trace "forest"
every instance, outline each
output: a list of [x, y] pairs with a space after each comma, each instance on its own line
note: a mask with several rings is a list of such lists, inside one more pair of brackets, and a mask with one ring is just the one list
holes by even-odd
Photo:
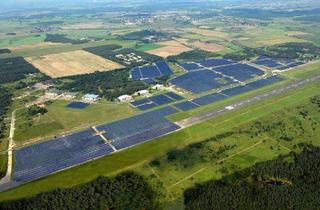
[[9, 107], [10, 103], [11, 103], [11, 99], [12, 95], [9, 90], [5, 88], [0, 86], [0, 120], [0, 139], [4, 137], [4, 132], [6, 128], [6, 126], [4, 122], [4, 119]]
[[8, 49], [0, 49], [0, 54], [8, 54], [12, 52]]
[[140, 81], [132, 81], [129, 77], [130, 73], [128, 69], [122, 69], [106, 72], [96, 72], [91, 74], [74, 76], [63, 78], [66, 79], [70, 79], [73, 81], [64, 83], [61, 85], [61, 89], [72, 91], [80, 91], [84, 93], [90, 93], [97, 94], [101, 97], [105, 97], [110, 100], [113, 100], [122, 95], [127, 94], [132, 94], [139, 90], [149, 88], [146, 84]]
[[318, 209], [320, 205], [319, 192], [320, 194], [320, 177], [319, 173], [320, 167], [320, 148], [309, 146], [304, 146], [302, 153], [298, 154], [291, 153], [291, 155], [279, 157], [278, 159], [257, 164], [251, 168], [241, 171], [217, 181], [210, 181], [185, 191], [184, 195], [186, 210], [204, 209], [208, 210], [235, 209], [283, 209], [281, 210], [290, 209]]
[[218, 56], [216, 54], [201, 50], [194, 50], [186, 52], [179, 54], [181, 55], [171, 56], [170, 56], [166, 59], [170, 62], [190, 62], [198, 60], [202, 60], [208, 58], [214, 57]]
[[37, 69], [26, 61], [25, 60], [24, 58], [20, 57], [13, 57], [15, 58], [10, 58], [0, 59], [0, 84], [12, 82], [20, 80], [25, 78], [27, 74], [34, 73], [39, 73], [39, 70]]
[[95, 180], [89, 183], [68, 189], [58, 189], [48, 192], [40, 194], [34, 197], [19, 200], [0, 203], [0, 209], [5, 210], [11, 210], [22, 209], [27, 210], [42, 209], [63, 210], [61, 209], [76, 210], [100, 210], [128, 210], [157, 209], [156, 194], [144, 179], [143, 177], [133, 173], [128, 172], [119, 175], [113, 178], [99, 177]]

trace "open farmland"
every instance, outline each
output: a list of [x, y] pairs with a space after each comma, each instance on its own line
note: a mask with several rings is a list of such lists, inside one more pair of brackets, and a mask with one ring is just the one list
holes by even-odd
[[180, 53], [191, 51], [192, 49], [183, 45], [176, 41], [163, 41], [165, 42], [161, 42], [157, 43], [157, 45], [161, 45], [165, 47], [163, 47], [152, 50], [147, 51], [147, 53], [159, 56], [165, 58], [169, 56], [182, 54]]
[[214, 43], [210, 43], [198, 41], [194, 41], [196, 42], [189, 43], [194, 47], [205, 51], [212, 52], [218, 52], [224, 50], [225, 48], [224, 46]]
[[79, 50], [64, 53], [47, 55], [38, 57], [30, 57], [26, 59], [36, 67], [42, 72], [53, 78], [56, 78], [69, 76], [83, 74], [92, 73], [96, 71], [108, 71], [121, 68], [124, 66], [109, 60], [100, 57], [85, 51]]

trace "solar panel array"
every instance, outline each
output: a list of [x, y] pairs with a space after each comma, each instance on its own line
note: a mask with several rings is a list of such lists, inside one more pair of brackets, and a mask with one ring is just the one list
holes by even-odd
[[235, 65], [231, 65], [215, 68], [214, 71], [219, 72], [223, 74], [234, 78], [237, 80], [241, 81], [245, 81], [264, 74], [264, 71], [261, 70], [252, 66], [245, 64], [233, 64]]
[[209, 59], [205, 60], [202, 60], [202, 61], [186, 63], [181, 64], [179, 65], [187, 71], [191, 71], [198, 70], [206, 68], [213, 68], [217, 67], [222, 66], [233, 64], [235, 63], [232, 61], [227, 60], [223, 59]]
[[[25, 182], [37, 179], [72, 166], [115, 152], [110, 144], [106, 143], [99, 135], [96, 135], [94, 129], [88, 129], [84, 131], [33, 145], [15, 151], [15, 160], [13, 180], [16, 182]], [[166, 119], [166, 116], [177, 112], [177, 110], [171, 107], [166, 107], [161, 109], [146, 113], [122, 120], [107, 124], [97, 127], [98, 131], [107, 131], [103, 135], [113, 141], [112, 143], [115, 148], [122, 149], [156, 138], [181, 128]]]
[[183, 97], [177, 94], [172, 92], [169, 92], [167, 93], [143, 99], [138, 100], [133, 102], [131, 102], [131, 104], [141, 110], [146, 110], [150, 109], [167, 104], [184, 99]]
[[182, 102], [174, 105], [175, 107], [183, 111], [187, 111], [198, 107], [200, 106], [190, 101], [184, 101], [186, 102]]
[[108, 154], [113, 152], [112, 148], [102, 140], [100, 136], [94, 136], [94, 129], [88, 129], [78, 133], [33, 145], [20, 149], [15, 152], [15, 162], [13, 179], [16, 181], [27, 181], [39, 178], [68, 167]]
[[155, 62], [154, 65], [152, 65], [141, 67], [137, 67], [132, 69], [131, 72], [131, 76], [133, 80], [142, 80], [146, 82], [146, 83], [153, 82], [150, 80], [145, 80], [163, 76], [169, 76], [173, 74], [172, 70], [171, 69], [168, 64], [164, 61], [157, 61], [159, 62]]
[[205, 69], [204, 70], [198, 71], [191, 71], [178, 77], [171, 80], [170, 79], [170, 83], [174, 85], [189, 91], [193, 93], [200, 93], [228, 85], [235, 82], [233, 80], [229, 78], [219, 74], [211, 70]]
[[304, 62], [300, 61], [296, 61], [292, 59], [286, 59], [280, 58], [282, 59], [273, 59], [266, 56], [260, 56], [252, 63], [263, 66], [270, 68], [275, 68], [278, 70], [286, 70], [290, 68], [292, 68], [305, 64]]
[[201, 106], [207, 105], [224, 99], [230, 97], [241, 94], [246, 92], [273, 84], [283, 80], [283, 78], [277, 76], [274, 76], [266, 78], [252, 82], [251, 82], [243, 86], [240, 86], [229, 89], [224, 90], [219, 93], [214, 93], [197, 98], [192, 100], [192, 102], [197, 104]]
[[104, 135], [108, 138], [114, 140], [113, 145], [118, 149], [122, 149], [135, 144], [155, 138], [173, 131], [178, 129], [180, 127], [175, 124], [167, 120], [165, 117], [169, 115], [177, 112], [177, 110], [171, 107], [166, 107], [161, 109], [156, 110], [132, 117], [126, 119], [111, 123], [103, 125], [97, 127], [98, 130], [107, 132]]

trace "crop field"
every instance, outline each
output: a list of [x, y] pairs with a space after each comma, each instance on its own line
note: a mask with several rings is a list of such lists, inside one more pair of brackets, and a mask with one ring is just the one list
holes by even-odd
[[165, 58], [169, 56], [182, 54], [180, 53], [191, 51], [192, 49], [185, 46], [176, 41], [171, 40], [173, 41], [167, 41], [156, 43], [157, 45], [161, 45], [165, 47], [163, 47], [152, 50], [146, 51], [147, 53], [159, 56]]
[[212, 52], [218, 52], [223, 50], [226, 48], [223, 45], [212, 43], [197, 41], [189, 43], [194, 47], [205, 51]]
[[39, 57], [35, 57], [27, 58], [27, 60], [40, 70], [40, 71], [53, 78], [56, 78], [69, 76], [83, 74], [92, 73], [96, 71], [108, 71], [116, 69], [122, 68], [123, 66], [114, 62], [100, 57], [85, 51], [79, 50], [75, 51], [57, 54], [53, 54]]

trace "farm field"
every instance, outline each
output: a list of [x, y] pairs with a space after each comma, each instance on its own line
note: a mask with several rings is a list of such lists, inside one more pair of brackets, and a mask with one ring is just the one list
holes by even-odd
[[69, 76], [83, 74], [92, 73], [96, 71], [108, 71], [116, 69], [122, 68], [123, 66], [114, 62], [100, 57], [85, 51], [79, 50], [75, 51], [57, 54], [53, 54], [44, 56], [36, 57], [32, 57], [26, 58], [30, 63], [36, 67], [43, 73], [53, 78], [56, 78]]
[[205, 51], [212, 52], [218, 52], [226, 49], [225, 48], [225, 47], [221, 45], [213, 43], [209, 43], [198, 41], [193, 42], [189, 43], [194, 47]]
[[[126, 170], [141, 170], [140, 167], [158, 157], [162, 156], [167, 152], [174, 148], [179, 148], [194, 142], [200, 142], [215, 135], [227, 132], [235, 127], [238, 127], [264, 116], [268, 115], [272, 112], [286, 108], [294, 107], [305, 102], [310, 97], [317, 94], [318, 84], [311, 84], [304, 87], [286, 94], [273, 97], [265, 101], [260, 102], [230, 113], [207, 122], [201, 123], [191, 127], [163, 137], [157, 140], [149, 142], [127, 150], [98, 160], [48, 177], [46, 178], [7, 192], [1, 193], [1, 199], [11, 199], [23, 196], [30, 196], [34, 193], [45, 190], [51, 189], [54, 187], [68, 187], [94, 179], [97, 175], [104, 175], [111, 176]], [[263, 150], [275, 144], [270, 142], [263, 146], [265, 143], [255, 142], [245, 150], [238, 150], [240, 158], [244, 152], [245, 153], [256, 147]], [[256, 158], [250, 158], [248, 162], [242, 165], [246, 167], [253, 164], [258, 160], [265, 160], [266, 156], [260, 156]], [[280, 148], [279, 153], [270, 153], [276, 155], [287, 151]], [[262, 154], [257, 149], [254, 156]], [[186, 186], [184, 181], [183, 183], [181, 191]], [[77, 174], [86, 174], [86, 176], [77, 176]], [[177, 176], [177, 182], [182, 178]], [[188, 184], [194, 183], [192, 181], [187, 181]], [[218, 174], [215, 176], [210, 176], [218, 178]], [[146, 151], [143, 153], [137, 151]], [[147, 171], [143, 173], [151, 173]], [[174, 186], [178, 187], [178, 183]], [[202, 175], [199, 171], [199, 175]]]
[[[43, 139], [47, 139], [60, 134], [73, 132], [76, 130], [81, 130], [88, 127], [102, 123], [110, 122], [119, 119], [133, 115], [136, 113], [135, 109], [126, 104], [117, 104], [105, 103], [91, 104], [90, 106], [83, 110], [67, 108], [66, 106], [71, 102], [68, 101], [56, 101], [47, 107], [48, 113], [43, 116], [31, 118], [26, 114], [26, 109], [19, 110], [17, 114], [17, 127], [15, 133], [15, 139], [17, 146], [29, 142], [34, 142]], [[30, 121], [32, 125], [30, 128]]]
[[176, 41], [172, 41], [167, 41], [156, 43], [158, 45], [165, 46], [163, 47], [152, 50], [146, 51], [147, 53], [159, 56], [165, 58], [169, 56], [182, 54], [180, 53], [191, 51], [192, 49], [185, 46]]

